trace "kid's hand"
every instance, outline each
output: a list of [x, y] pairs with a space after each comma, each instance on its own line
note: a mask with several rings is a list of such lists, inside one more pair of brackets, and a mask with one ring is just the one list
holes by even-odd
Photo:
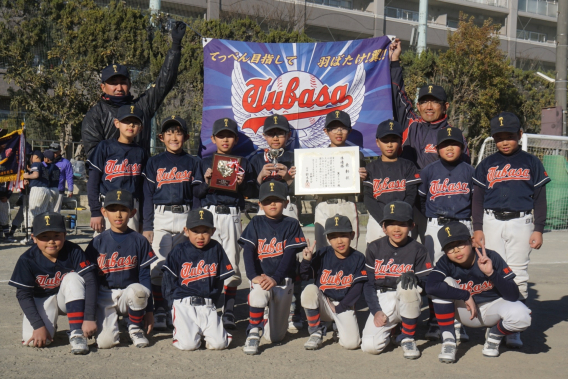
[[306, 239], [307, 245], [304, 249], [303, 252], [303, 259], [309, 261], [311, 261], [316, 244], [316, 242], [315, 240], [311, 247], [310, 248], [310, 244], [309, 239]]
[[543, 237], [541, 232], [535, 231], [531, 234], [529, 244], [531, 248], [538, 249], [542, 246], [543, 242]]
[[400, 57], [402, 50], [401, 46], [400, 39], [397, 38], [393, 41], [392, 41], [389, 47], [389, 58], [391, 62], [398, 61]]
[[144, 328], [147, 330], [146, 333], [148, 336], [153, 329], [154, 323], [154, 317], [153, 312], [146, 312], [146, 314], [144, 316]]
[[266, 291], [267, 291], [276, 286], [277, 284], [275, 280], [271, 277], [267, 276], [264, 274], [262, 274], [261, 277], [262, 277], [261, 288]]
[[296, 167], [294, 166], [292, 166], [287, 172], [284, 178], [285, 181], [290, 182], [295, 178], [296, 172]]
[[472, 243], [474, 248], [484, 248], [485, 246], [485, 240], [483, 231], [479, 230], [475, 231], [474, 232], [473, 239]]
[[96, 334], [97, 330], [96, 322], [94, 321], [90, 321], [85, 320], [83, 323], [82, 327], [83, 335], [87, 338], [93, 337]]
[[210, 168], [208, 168], [205, 173], [204, 176], [205, 181], [209, 186], [212, 175], [212, 169]]
[[485, 247], [482, 247], [481, 253], [478, 247], [476, 250], [478, 258], [477, 262], [480, 269], [485, 275], [489, 277], [493, 274], [493, 268], [491, 259], [487, 256], [486, 252]]
[[237, 184], [240, 185], [243, 183], [244, 179], [244, 173], [239, 173], [241, 174], [237, 174]]
[[256, 276], [256, 277], [252, 279], [252, 283], [255, 284], [259, 284], [263, 281], [263, 277], [261, 276]]
[[360, 167], [359, 170], [359, 175], [361, 180], [365, 180], [366, 179], [368, 174], [367, 175], [367, 171], [366, 168], [362, 167]]
[[377, 327], [383, 327], [388, 322], [388, 318], [385, 313], [381, 311], [377, 311], [374, 316], [374, 325]]
[[91, 217], [90, 226], [92, 229], [99, 233], [103, 232], [104, 230], [104, 221], [102, 216], [98, 217]]
[[472, 320], [477, 317], [477, 308], [472, 296], [470, 295], [469, 299], [466, 301], [465, 302], [466, 307], [469, 312], [470, 310], [471, 315], [470, 320]]
[[47, 343], [52, 340], [52, 338], [45, 326], [43, 326], [33, 331], [32, 336], [26, 343], [26, 345], [29, 345], [32, 341], [34, 342], [33, 346], [39, 348], [41, 348], [47, 346]]
[[153, 242], [154, 232], [152, 231], [143, 231], [143, 235], [148, 241], [151, 245]]

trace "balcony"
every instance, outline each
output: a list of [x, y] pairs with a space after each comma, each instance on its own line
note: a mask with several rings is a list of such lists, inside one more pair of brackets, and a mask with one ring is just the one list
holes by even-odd
[[558, 11], [558, 5], [557, 1], [531, 0], [519, 0], [518, 5], [518, 11], [536, 14], [556, 18]]
[[353, 1], [351, 0], [305, 0], [309, 3], [312, 3], [322, 5], [340, 8], [349, 9], [353, 9]]
[[556, 42], [553, 40], [548, 40], [547, 38], [547, 34], [545, 33], [541, 33], [522, 30], [517, 30], [517, 39], [526, 40], [536, 42], [545, 43], [549, 43], [553, 44]]
[[508, 0], [466, 0], [464, 1], [471, 2], [486, 5], [504, 8], [508, 8]]
[[387, 17], [405, 20], [409, 21], [418, 22], [419, 20], [419, 12], [415, 11], [408, 10], [390, 7], [386, 7], [385, 10], [385, 16]]

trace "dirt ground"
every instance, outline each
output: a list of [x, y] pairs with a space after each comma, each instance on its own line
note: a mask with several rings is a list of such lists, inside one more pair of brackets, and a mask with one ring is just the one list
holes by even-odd
[[[317, 351], [307, 351], [302, 348], [308, 336], [306, 330], [289, 334], [280, 344], [261, 344], [260, 355], [247, 357], [242, 351], [247, 323], [248, 311], [246, 304], [247, 284], [243, 283], [237, 294], [237, 330], [233, 332], [233, 341], [229, 349], [222, 351], [208, 351], [203, 348], [193, 352], [181, 352], [171, 345], [171, 333], [155, 333], [150, 336], [150, 346], [141, 350], [132, 346], [126, 333], [122, 333], [120, 346], [109, 350], [98, 350], [91, 339], [90, 352], [87, 356], [74, 356], [70, 354], [67, 336], [68, 325], [66, 317], [60, 317], [58, 330], [53, 344], [46, 349], [34, 349], [21, 346], [22, 313], [15, 296], [15, 289], [7, 284], [18, 257], [26, 250], [19, 244], [0, 244], [0, 258], [3, 263], [0, 267], [0, 376], [4, 378], [53, 377], [86, 378], [119, 377], [125, 378], [156, 377], [184, 378], [201, 376], [216, 377], [326, 378], [367, 377], [371, 376], [460, 378], [510, 376], [516, 378], [548, 378], [565, 377], [568, 367], [565, 354], [568, 350], [568, 258], [566, 254], [568, 242], [568, 232], [545, 233], [543, 249], [532, 252], [530, 295], [527, 305], [532, 309], [533, 320], [531, 328], [521, 335], [525, 346], [519, 351], [509, 350], [502, 345], [500, 358], [487, 358], [482, 356], [483, 330], [468, 330], [471, 341], [458, 346], [458, 363], [446, 366], [437, 360], [441, 345], [424, 340], [427, 315], [425, 307], [417, 331], [417, 342], [423, 357], [414, 361], [403, 359], [401, 349], [391, 346], [379, 356], [365, 354], [360, 350], [348, 351], [333, 343], [330, 334], [325, 338], [323, 347]], [[360, 300], [357, 307], [360, 330], [369, 314], [364, 300]], [[89, 240], [85, 230], [70, 238], [84, 248]], [[313, 233], [306, 227], [306, 236]]]

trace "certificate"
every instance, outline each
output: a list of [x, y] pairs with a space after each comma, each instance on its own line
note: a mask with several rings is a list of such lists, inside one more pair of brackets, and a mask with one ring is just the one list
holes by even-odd
[[298, 149], [294, 149], [294, 159], [296, 168], [295, 185], [295, 195], [334, 194], [360, 193], [360, 178], [359, 173], [360, 157], [359, 147], [355, 146], [351, 147]]
[[237, 173], [239, 172], [241, 157], [219, 154], [215, 154], [212, 163], [212, 175], [210, 183], [210, 187], [223, 190], [237, 192]]

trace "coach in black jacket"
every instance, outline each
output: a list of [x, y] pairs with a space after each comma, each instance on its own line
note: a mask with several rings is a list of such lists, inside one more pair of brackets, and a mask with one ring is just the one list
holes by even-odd
[[114, 125], [114, 119], [118, 110], [122, 105], [135, 104], [144, 112], [143, 129], [135, 140], [149, 155], [151, 132], [151, 119], [175, 83], [181, 56], [181, 41], [185, 33], [186, 24], [182, 22], [176, 22], [172, 29], [172, 46], [167, 55], [156, 80], [147, 91], [143, 92], [138, 98], [134, 99], [130, 93], [131, 83], [128, 71], [126, 67], [118, 64], [110, 65], [101, 71], [101, 88], [103, 92], [100, 100], [87, 112], [82, 123], [82, 139], [87, 159], [100, 141], [118, 137], [119, 131]]

